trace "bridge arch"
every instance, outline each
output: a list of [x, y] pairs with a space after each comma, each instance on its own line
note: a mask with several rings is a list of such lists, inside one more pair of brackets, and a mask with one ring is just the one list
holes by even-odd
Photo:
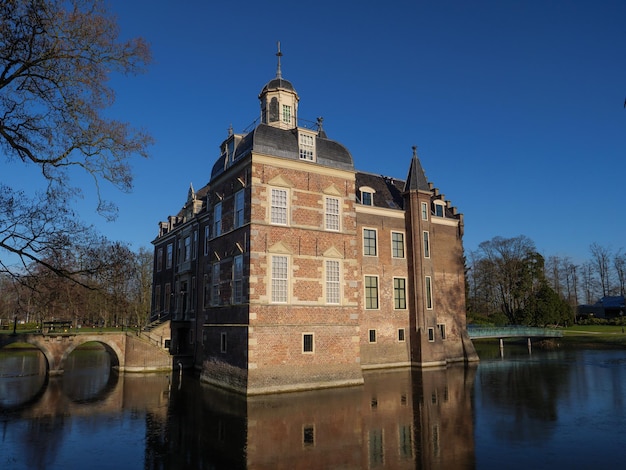
[[[65, 367], [65, 363], [70, 354], [75, 351], [79, 347], [89, 343], [97, 343], [104, 347], [104, 348], [111, 357], [111, 367], [116, 368], [123, 367], [124, 363], [124, 353], [114, 341], [109, 341], [105, 338], [100, 337], [96, 338], [92, 337], [82, 337], [75, 336], [72, 344], [66, 348], [59, 359], [58, 369], [62, 371]], [[80, 342], [75, 340], [80, 339]]]

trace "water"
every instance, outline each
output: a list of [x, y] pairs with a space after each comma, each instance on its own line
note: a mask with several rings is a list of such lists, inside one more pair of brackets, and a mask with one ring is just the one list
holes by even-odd
[[621, 446], [626, 429], [626, 350], [568, 350], [540, 351], [507, 345], [502, 359], [496, 345], [478, 348], [482, 361], [477, 368], [454, 367], [445, 370], [376, 372], [366, 374], [364, 387], [252, 398], [247, 399], [202, 385], [190, 375], [178, 381], [178, 374], [119, 375], [110, 369], [110, 360], [104, 349], [73, 352], [64, 375], [47, 379], [42, 373], [43, 358], [37, 351], [0, 351], [0, 469], [8, 469], [265, 469], [385, 469], [446, 468], [461, 469], [620, 468], [625, 450]]

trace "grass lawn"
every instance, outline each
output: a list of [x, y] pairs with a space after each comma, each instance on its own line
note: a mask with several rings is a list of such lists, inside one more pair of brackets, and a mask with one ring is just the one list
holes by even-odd
[[609, 347], [626, 348], [626, 327], [611, 325], [574, 325], [563, 329], [564, 337], [558, 340], [564, 345], [570, 345], [590, 347]]

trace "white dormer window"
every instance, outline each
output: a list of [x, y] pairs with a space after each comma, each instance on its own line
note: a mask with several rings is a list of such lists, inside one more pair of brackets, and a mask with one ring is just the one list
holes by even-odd
[[314, 161], [315, 159], [315, 138], [312, 134], [300, 133], [299, 136], [299, 157], [301, 160]]
[[373, 205], [373, 195], [375, 192], [375, 190], [369, 187], [359, 187], [361, 204], [371, 206]]
[[444, 205], [442, 202], [436, 201], [434, 204], [434, 215], [438, 217], [443, 217], [445, 216]]

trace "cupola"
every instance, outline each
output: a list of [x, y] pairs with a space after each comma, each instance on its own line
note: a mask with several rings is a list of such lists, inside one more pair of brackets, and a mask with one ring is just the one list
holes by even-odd
[[282, 129], [293, 129], [297, 127], [297, 112], [299, 97], [293, 85], [286, 79], [282, 78], [281, 63], [282, 53], [280, 49], [280, 42], [277, 43], [278, 52], [276, 53], [277, 59], [277, 68], [276, 77], [268, 82], [260, 92], [259, 97], [261, 108], [261, 122], [268, 125]]

